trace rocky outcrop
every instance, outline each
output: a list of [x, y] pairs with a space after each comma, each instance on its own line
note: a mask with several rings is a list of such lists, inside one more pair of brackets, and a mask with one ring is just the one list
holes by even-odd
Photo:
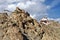
[[[17, 7], [16, 10], [9, 15], [6, 13], [0, 13], [0, 40], [49, 40], [50, 39], [51, 40], [58, 40], [53, 38], [55, 37], [49, 36], [49, 33], [50, 35], [54, 35], [50, 33], [53, 32], [51, 30], [51, 28], [46, 26], [47, 25], [40, 24], [36, 21], [38, 20], [36, 20], [32, 18], [31, 18], [29, 13], [25, 11], [20, 9]], [[49, 39], [47, 38], [49, 37]], [[49, 28], [50, 28], [50, 29], [49, 30]], [[52, 38], [54, 39], [51, 39]]]
[[31, 18], [29, 13], [24, 11], [25, 10], [22, 10], [17, 7], [15, 11], [13, 12], [8, 16], [7, 13], [0, 13], [1, 17], [0, 15], [0, 36], [1, 40], [40, 40], [41, 39], [40, 34], [40, 27], [41, 27], [38, 22], [34, 19]]

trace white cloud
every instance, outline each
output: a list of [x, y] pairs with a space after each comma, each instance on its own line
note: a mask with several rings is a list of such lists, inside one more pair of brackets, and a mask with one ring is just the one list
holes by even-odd
[[[5, 0], [1, 2], [2, 1], [0, 0], [0, 4], [1, 3], [0, 11], [3, 9], [2, 8], [4, 9], [3, 10], [6, 9], [11, 11], [16, 9], [14, 8], [17, 6], [20, 8], [25, 10], [29, 12], [32, 16], [33, 17], [37, 19], [39, 20], [40, 18], [44, 16], [47, 16], [48, 15], [47, 10], [47, 9], [50, 7], [42, 3], [46, 1], [44, 0], [12, 0], [14, 1], [10, 0]], [[3, 6], [3, 7], [2, 6], [1, 5], [4, 5]], [[38, 19], [38, 18], [39, 18], [39, 19]]]
[[12, 10], [13, 12], [16, 8], [16, 5], [12, 4], [10, 5], [8, 5], [6, 9], [10, 11]]
[[26, 3], [22, 2], [18, 3], [17, 6], [23, 9], [25, 9], [32, 5], [37, 4], [35, 2], [27, 1]]
[[26, 3], [22, 2], [21, 2], [16, 5], [17, 4], [9, 4], [6, 9], [12, 11], [13, 9], [14, 11], [16, 7], [18, 7], [22, 9], [25, 9], [31, 6], [32, 5], [37, 4], [35, 2], [27, 1]]
[[60, 18], [55, 18], [57, 19], [52, 18], [48, 18], [48, 20], [52, 20], [57, 21], [60, 23]]
[[45, 2], [45, 0], [37, 0], [39, 1], [35, 0], [31, 0], [31, 1], [38, 2]]
[[51, 6], [49, 5], [47, 5], [47, 9], [51, 9]]

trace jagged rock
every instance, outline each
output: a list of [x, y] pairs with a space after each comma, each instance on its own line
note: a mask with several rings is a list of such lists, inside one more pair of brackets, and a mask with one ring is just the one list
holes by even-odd
[[[0, 13], [0, 40], [59, 40], [60, 39], [60, 36], [57, 36], [57, 34], [60, 35], [60, 33], [58, 34], [57, 31], [56, 31], [57, 29], [55, 30], [55, 28], [52, 27], [51, 29], [51, 24], [50, 25], [43, 25], [43, 24], [40, 24], [37, 22], [38, 21], [30, 17], [30, 14], [27, 12], [26, 11], [22, 10], [17, 7], [15, 11], [10, 14], [10, 15], [7, 15], [6, 13]], [[58, 32], [60, 32], [58, 28]], [[54, 33], [57, 33], [57, 34], [54, 34]], [[53, 28], [53, 29], [52, 28]], [[53, 29], [54, 29], [54, 30]], [[56, 36], [56, 37], [55, 37]]]

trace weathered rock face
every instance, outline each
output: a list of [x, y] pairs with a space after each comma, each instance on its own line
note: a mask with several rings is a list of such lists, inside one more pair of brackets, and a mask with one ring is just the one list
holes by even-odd
[[5, 14], [1, 13], [0, 16], [0, 40], [40, 40], [41, 39], [40, 34], [40, 30], [41, 26], [39, 24], [36, 20], [31, 18], [29, 13], [24, 11], [25, 10], [22, 10], [17, 7], [15, 11], [13, 12], [12, 13], [12, 14], [8, 16], [5, 12]]
[[[50, 39], [50, 40], [53, 40], [53, 39], [50, 38], [53, 38], [52, 36], [47, 35], [50, 34], [50, 31], [51, 31], [49, 28], [47, 28], [47, 26], [45, 27], [42, 24], [41, 25], [36, 20], [30, 17], [30, 14], [28, 12], [26, 12], [25, 11], [18, 8], [17, 6], [16, 10], [9, 15], [9, 16], [5, 13], [4, 15], [3, 13], [0, 13], [0, 40], [49, 40]], [[49, 39], [48, 38], [49, 37]], [[55, 40], [55, 39], [54, 40]]]

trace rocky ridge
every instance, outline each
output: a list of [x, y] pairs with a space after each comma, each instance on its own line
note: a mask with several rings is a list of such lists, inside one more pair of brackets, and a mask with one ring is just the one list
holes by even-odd
[[[9, 15], [6, 13], [0, 13], [0, 40], [59, 40], [60, 38], [59, 34], [60, 35], [59, 31], [60, 33], [59, 29], [60, 29], [60, 28], [56, 29], [57, 28], [52, 27], [51, 26], [50, 28], [51, 24], [46, 26], [47, 25], [41, 24], [40, 24], [37, 22], [38, 21], [30, 17], [30, 14], [27, 12], [18, 8], [17, 6], [16, 9], [16, 10]], [[57, 31], [55, 30], [59, 30]], [[57, 34], [57, 32], [58, 32], [58, 33]], [[55, 33], [56, 33], [56, 34], [55, 35]]]

